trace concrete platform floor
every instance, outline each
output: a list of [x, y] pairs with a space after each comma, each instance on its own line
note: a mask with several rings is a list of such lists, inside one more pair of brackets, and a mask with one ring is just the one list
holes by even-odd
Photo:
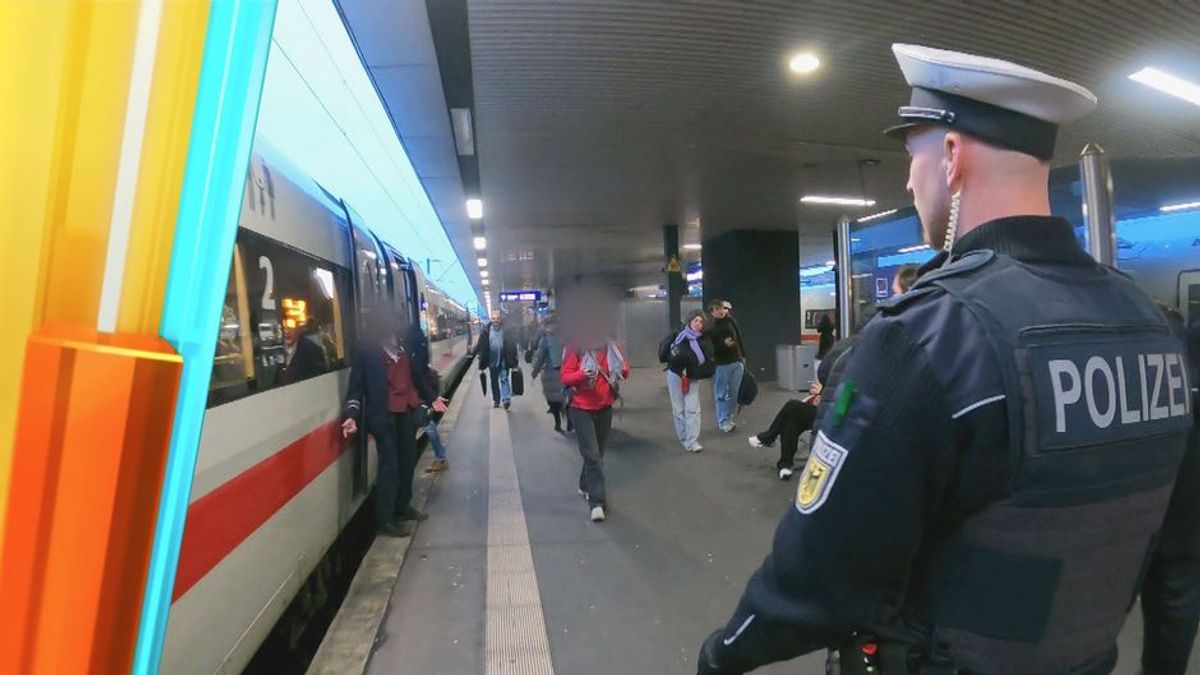
[[[701, 383], [703, 410], [702, 454], [686, 454], [675, 441], [663, 375], [656, 369], [641, 369], [624, 388], [625, 404], [614, 415], [614, 430], [605, 465], [610, 503], [609, 519], [600, 525], [588, 522], [586, 505], [575, 492], [580, 463], [573, 436], [555, 434], [538, 384], [532, 381], [510, 412], [493, 409], [475, 383], [459, 415], [448, 452], [451, 466], [435, 485], [426, 506], [430, 518], [420, 526], [400, 574], [367, 672], [374, 674], [484, 674], [488, 562], [489, 440], [505, 428], [511, 444], [553, 672], [565, 675], [694, 673], [696, 652], [704, 636], [728, 619], [748, 578], [766, 554], [778, 519], [792, 503], [795, 482], [781, 482], [774, 475], [775, 450], [749, 448], [745, 437], [764, 428], [789, 394], [765, 384], [755, 405], [743, 411], [734, 435], [716, 431], [710, 383]], [[1140, 620], [1135, 612], [1122, 634], [1120, 675], [1134, 675], [1140, 648]], [[823, 655], [816, 654], [755, 672], [823, 675]], [[549, 672], [519, 667], [504, 672]]]

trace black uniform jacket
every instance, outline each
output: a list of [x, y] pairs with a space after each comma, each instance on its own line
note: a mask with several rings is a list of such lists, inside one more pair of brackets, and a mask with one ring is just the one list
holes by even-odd
[[[378, 437], [386, 433], [390, 420], [388, 405], [388, 392], [386, 354], [380, 346], [359, 346], [352, 355], [350, 377], [346, 400], [345, 415], [360, 420], [365, 419], [365, 425], [368, 432]], [[428, 344], [419, 329], [414, 326], [408, 330], [399, 342], [409, 355], [412, 372], [412, 381], [422, 402], [429, 406], [438, 396], [430, 376]]]
[[[837, 360], [814, 426], [847, 452], [836, 473], [806, 484], [820, 494], [799, 495], [778, 526], [771, 552], [750, 580], [731, 620], [706, 641], [700, 653], [700, 673], [744, 673], [762, 665], [845, 643], [853, 631], [885, 624], [892, 632], [884, 637], [915, 645], [928, 644], [927, 628], [906, 620], [906, 591], [911, 580], [920, 576], [926, 548], [953, 530], [963, 518], [1002, 496], [1014, 469], [1007, 464], [1008, 421], [998, 360], [973, 316], [945, 293], [937, 290], [903, 296], [903, 311], [878, 314], [863, 330], [850, 357]], [[1179, 634], [1195, 627], [1200, 472], [1194, 444], [1179, 476], [1163, 533], [1163, 553], [1156, 560], [1163, 583], [1146, 585], [1142, 603], [1159, 617], [1171, 612], [1183, 618], [1147, 620], [1165, 643], [1192, 642]], [[997, 220], [965, 234], [955, 246], [954, 255], [987, 248], [1025, 263], [1094, 266], [1077, 244], [1067, 221], [1028, 217]], [[942, 253], [922, 273], [943, 263]], [[854, 382], [850, 397], [839, 384]]]

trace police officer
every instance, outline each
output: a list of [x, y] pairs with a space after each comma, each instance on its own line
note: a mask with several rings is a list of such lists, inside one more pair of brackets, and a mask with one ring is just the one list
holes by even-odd
[[943, 248], [910, 291], [885, 305], [862, 333], [852, 358], [839, 360], [821, 405], [811, 455], [769, 555], [751, 579], [731, 621], [703, 642], [700, 673], [739, 673], [822, 648], [840, 649], [843, 672], [858, 672], [995, 675], [1088, 675], [1112, 672], [1116, 659], [1115, 641], [1136, 594], [1159, 530], [1196, 501], [1198, 473], [1180, 474], [1194, 407], [1181, 344], [1153, 303], [1125, 277], [1095, 262], [1078, 247], [1069, 222], [1049, 215], [1048, 174], [1057, 128], [1092, 111], [1097, 99], [1081, 86], [1009, 62], [917, 46], [894, 45], [895, 56], [913, 93], [891, 134], [904, 138], [912, 160], [908, 184], [929, 244]]

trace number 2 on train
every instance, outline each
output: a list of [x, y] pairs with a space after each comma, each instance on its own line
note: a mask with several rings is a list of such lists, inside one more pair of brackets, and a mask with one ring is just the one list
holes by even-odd
[[276, 310], [276, 303], [273, 297], [273, 266], [270, 259], [266, 256], [259, 256], [259, 268], [266, 271], [266, 277], [261, 304], [263, 310]]

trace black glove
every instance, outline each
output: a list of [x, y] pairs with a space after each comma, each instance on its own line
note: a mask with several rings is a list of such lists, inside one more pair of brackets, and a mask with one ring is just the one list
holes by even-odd
[[703, 642], [698, 658], [697, 675], [738, 675], [741, 671], [723, 669], [719, 664], [718, 655], [722, 645], [722, 629], [717, 629]]

